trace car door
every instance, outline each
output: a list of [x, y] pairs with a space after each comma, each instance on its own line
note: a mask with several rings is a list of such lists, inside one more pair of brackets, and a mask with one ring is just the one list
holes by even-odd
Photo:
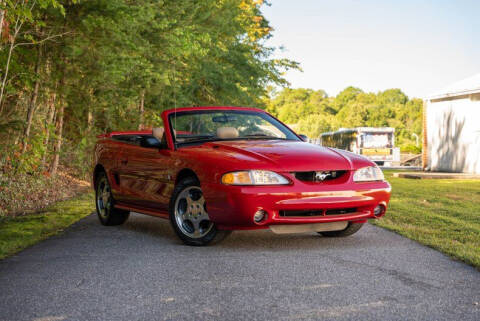
[[124, 147], [122, 155], [120, 176], [119, 178], [120, 184], [126, 196], [123, 201], [139, 208], [167, 211], [172, 190], [173, 162], [170, 150], [165, 148], [151, 147], [144, 147], [139, 144], [129, 144]]

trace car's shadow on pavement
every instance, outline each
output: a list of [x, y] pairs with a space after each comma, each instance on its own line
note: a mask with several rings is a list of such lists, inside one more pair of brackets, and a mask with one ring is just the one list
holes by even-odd
[[172, 242], [176, 243], [181, 244], [181, 242], [176, 236], [170, 224], [167, 220], [144, 215], [135, 213], [131, 213], [130, 217], [126, 223], [119, 228], [123, 229], [128, 230], [133, 232], [150, 236], [158, 238], [168, 242]]
[[[300, 250], [304, 251], [310, 249], [318, 250], [322, 248], [357, 248], [360, 246], [364, 248], [378, 245], [378, 239], [373, 239], [367, 236], [364, 230], [376, 228], [368, 225], [354, 235], [349, 237], [337, 238], [324, 237], [316, 233], [298, 234], [276, 234], [267, 229], [263, 230], [243, 231], [235, 231], [221, 242], [206, 247], [226, 250], [231, 249], [236, 251], [240, 249], [245, 250], [253, 249], [286, 250]], [[183, 246], [183, 244], [175, 234], [170, 224], [167, 220], [146, 216], [139, 214], [132, 214], [131, 218], [119, 228], [158, 239], [162, 243], [167, 243], [171, 245], [178, 245]]]

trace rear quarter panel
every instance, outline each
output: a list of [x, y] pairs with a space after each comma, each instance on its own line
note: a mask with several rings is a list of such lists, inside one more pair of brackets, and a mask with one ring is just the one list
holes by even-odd
[[[123, 143], [114, 141], [109, 138], [100, 138], [97, 143], [95, 147], [94, 154], [94, 160], [95, 168], [102, 166], [106, 173], [112, 188], [112, 192], [115, 197], [118, 193], [118, 186], [115, 179], [114, 175], [119, 165], [119, 159], [122, 153], [122, 147]], [[95, 184], [95, 173], [93, 173], [92, 176]]]

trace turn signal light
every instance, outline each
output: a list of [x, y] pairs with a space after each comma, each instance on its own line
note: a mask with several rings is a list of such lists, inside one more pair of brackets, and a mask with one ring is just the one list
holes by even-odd
[[234, 172], [228, 173], [222, 176], [222, 183], [224, 184], [231, 185], [235, 184], [242, 185], [248, 185], [252, 183], [250, 177], [249, 172], [245, 171], [240, 171], [242, 172]]

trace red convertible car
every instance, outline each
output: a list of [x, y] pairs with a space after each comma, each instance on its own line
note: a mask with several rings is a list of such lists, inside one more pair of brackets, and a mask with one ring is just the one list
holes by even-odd
[[269, 229], [276, 233], [317, 232], [324, 236], [347, 236], [357, 232], [368, 219], [375, 219], [384, 215], [389, 201], [391, 188], [384, 178], [382, 171], [370, 160], [349, 152], [309, 144], [280, 121], [261, 109], [237, 107], [195, 107], [167, 110], [162, 113], [163, 127], [148, 131], [114, 132], [100, 136], [95, 148], [95, 166], [93, 174], [93, 183], [96, 193], [96, 206], [100, 222], [105, 225], [117, 225], [125, 222], [131, 211], [169, 219], [174, 231], [188, 245], [205, 245], [222, 239], [233, 230], [256, 229]]

